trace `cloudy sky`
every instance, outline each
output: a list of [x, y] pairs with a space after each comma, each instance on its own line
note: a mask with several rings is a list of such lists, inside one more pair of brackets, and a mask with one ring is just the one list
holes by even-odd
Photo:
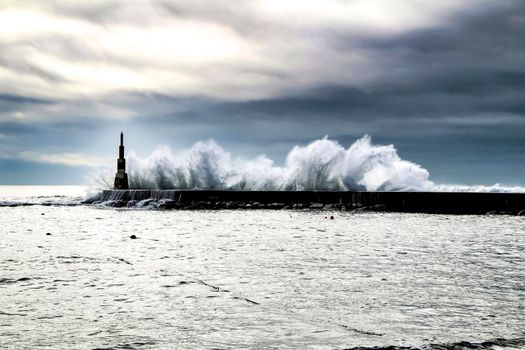
[[346, 146], [366, 133], [377, 143], [394, 144], [402, 158], [421, 164], [437, 183], [525, 185], [525, 2], [521, 0], [346, 0], [245, 0], [131, 1], [127, 0], [83, 1], [0, 1], [0, 184], [81, 184], [86, 174], [100, 167], [114, 167], [119, 131], [125, 131], [127, 146], [145, 157], [161, 144], [177, 149], [188, 148], [197, 141], [212, 138], [235, 155], [249, 157], [264, 154], [282, 164], [290, 148], [327, 135]]

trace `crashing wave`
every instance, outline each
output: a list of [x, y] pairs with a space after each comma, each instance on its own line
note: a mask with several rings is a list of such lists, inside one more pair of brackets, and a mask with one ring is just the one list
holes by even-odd
[[[252, 159], [235, 158], [214, 141], [198, 142], [189, 150], [175, 153], [168, 147], [157, 148], [147, 159], [140, 158], [132, 151], [128, 156], [128, 170], [130, 187], [137, 189], [220, 189], [245, 190], [293, 190], [393, 191], [494, 192], [525, 192], [524, 187], [505, 187], [498, 184], [493, 186], [437, 185], [429, 180], [430, 175], [428, 171], [417, 164], [400, 158], [394, 145], [373, 145], [370, 136], [366, 135], [353, 143], [349, 148], [345, 148], [336, 141], [325, 137], [304, 146], [296, 146], [288, 153], [284, 166], [278, 166], [264, 154]], [[96, 177], [96, 185], [102, 189], [112, 188], [113, 170], [109, 170], [103, 174]]]
[[40, 205], [45, 206], [72, 206], [81, 204], [88, 194], [85, 187], [81, 186], [0, 186], [0, 207], [7, 207], [30, 206]]
[[[132, 152], [128, 156], [130, 187], [140, 189], [194, 189], [281, 190], [358, 190], [381, 191], [423, 191], [432, 189], [433, 183], [428, 180], [430, 173], [417, 164], [401, 159], [393, 145], [373, 145], [369, 136], [364, 136], [346, 149], [337, 142], [326, 137], [315, 141], [305, 146], [296, 146], [289, 152], [284, 166], [276, 166], [271, 159], [263, 155], [250, 160], [233, 157], [214, 141], [198, 142], [188, 151], [175, 153], [168, 147], [158, 148], [148, 159], [142, 159]], [[103, 176], [96, 181], [104, 188], [111, 188], [112, 173], [108, 172]]]

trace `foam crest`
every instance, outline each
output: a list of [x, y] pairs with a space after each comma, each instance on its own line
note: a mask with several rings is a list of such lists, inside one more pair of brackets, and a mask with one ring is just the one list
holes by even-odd
[[[525, 192], [523, 187], [485, 186], [438, 185], [429, 180], [430, 175], [428, 171], [417, 164], [400, 158], [394, 145], [374, 145], [369, 135], [365, 135], [346, 148], [337, 142], [326, 137], [314, 141], [307, 145], [297, 145], [288, 153], [284, 166], [278, 166], [264, 154], [252, 159], [246, 159], [233, 156], [214, 141], [199, 141], [188, 150], [177, 152], [166, 146], [159, 147], [148, 158], [142, 158], [132, 151], [128, 155], [128, 171], [130, 187], [137, 189], [224, 189], [247, 190], [337, 190], [364, 191], [468, 191], [491, 192]], [[97, 188], [112, 188], [113, 171], [109, 170], [96, 177]]]

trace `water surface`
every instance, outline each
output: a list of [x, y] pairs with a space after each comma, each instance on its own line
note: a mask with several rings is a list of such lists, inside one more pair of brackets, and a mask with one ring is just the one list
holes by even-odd
[[[12, 349], [76, 348], [197, 349], [225, 348], [334, 349], [370, 346], [442, 344], [463, 341], [478, 342], [496, 338], [513, 339], [525, 337], [525, 220], [521, 217], [499, 216], [462, 216], [304, 211], [163, 211], [100, 209], [87, 206], [37, 206], [0, 207], [0, 347]], [[492, 349], [523, 349], [525, 341], [518, 341], [512, 345]], [[334, 214], [334, 220], [324, 218]]]

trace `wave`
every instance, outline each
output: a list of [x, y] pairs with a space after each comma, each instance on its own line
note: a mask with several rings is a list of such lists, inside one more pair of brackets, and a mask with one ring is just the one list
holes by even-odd
[[[346, 149], [337, 142], [326, 137], [316, 140], [305, 146], [296, 146], [288, 153], [284, 166], [277, 166], [265, 154], [252, 159], [245, 159], [233, 156], [214, 141], [197, 142], [191, 149], [176, 153], [166, 146], [158, 148], [148, 158], [141, 158], [131, 151], [128, 156], [128, 174], [131, 189], [221, 189], [244, 190], [294, 190], [392, 191], [513, 192], [525, 192], [524, 187], [507, 187], [497, 184], [493, 186], [473, 186], [436, 184], [429, 179], [430, 173], [419, 165], [413, 162], [401, 159], [393, 145], [374, 145], [369, 135], [365, 135]], [[99, 189], [112, 189], [114, 170], [109, 170], [96, 176], [94, 182]]]
[[518, 338], [510, 339], [498, 338], [496, 339], [478, 342], [473, 342], [465, 341], [450, 343], [434, 344], [430, 344], [419, 346], [397, 346], [393, 345], [387, 346], [363, 347], [355, 347], [347, 348], [344, 350], [466, 350], [470, 349], [483, 350], [501, 350], [508, 349], [510, 350], [525, 349], [525, 338]]
[[431, 191], [438, 192], [469, 192], [492, 193], [521, 193], [525, 192], [525, 187], [517, 186], [505, 186], [498, 183], [490, 186], [480, 185], [475, 185], [471, 186], [465, 185], [441, 184], [434, 184]]
[[0, 207], [37, 206], [35, 205], [50, 206], [67, 206], [80, 205], [87, 197], [95, 195], [93, 193], [88, 193], [88, 189], [82, 186], [0, 186]]
[[54, 197], [56, 198], [49, 198], [38, 200], [33, 200], [29, 199], [25, 200], [0, 200], [0, 207], [10, 207], [33, 206], [77, 206], [83, 204], [85, 200], [84, 198], [67, 198], [63, 199]]

